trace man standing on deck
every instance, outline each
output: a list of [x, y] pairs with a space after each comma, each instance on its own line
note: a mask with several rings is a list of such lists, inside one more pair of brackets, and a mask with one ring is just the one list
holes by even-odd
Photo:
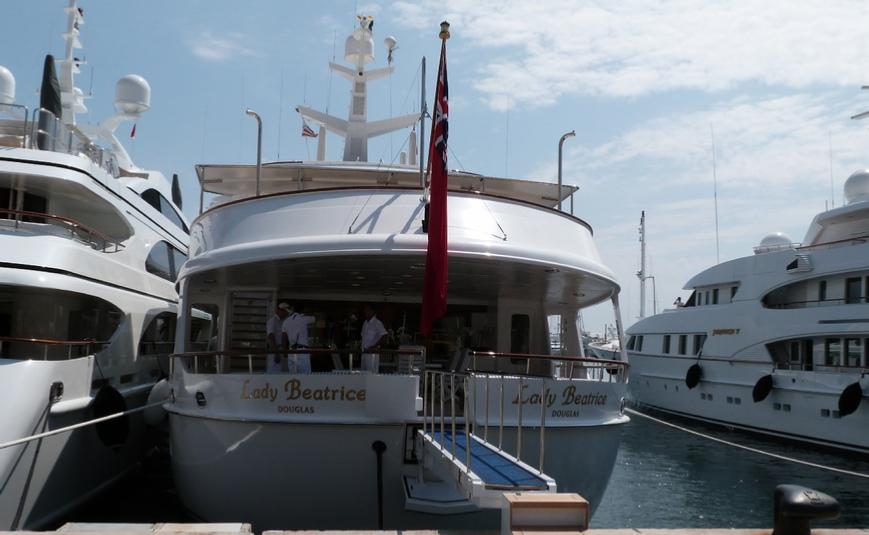
[[[274, 315], [268, 320], [266, 325], [267, 337], [267, 349], [277, 349], [281, 347], [282, 326], [290, 311], [289, 303], [281, 302], [277, 306]], [[284, 366], [285, 358], [277, 353], [267, 355], [266, 366], [266, 373], [282, 373]]]
[[[284, 348], [289, 349], [298, 349], [308, 347], [308, 325], [314, 322], [316, 318], [312, 316], [305, 315], [295, 312], [291, 305], [290, 310], [288, 315], [284, 321], [282, 327], [282, 343]], [[311, 373], [310, 354], [290, 354], [288, 360], [288, 369], [289, 373], [295, 373], [306, 374]]]
[[362, 355], [361, 370], [377, 373], [379, 369], [379, 354], [371, 352], [380, 348], [385, 341], [387, 336], [387, 332], [382, 323], [376, 316], [376, 313], [371, 305], [366, 304], [363, 309], [363, 314], [366, 319], [361, 330], [361, 341]]

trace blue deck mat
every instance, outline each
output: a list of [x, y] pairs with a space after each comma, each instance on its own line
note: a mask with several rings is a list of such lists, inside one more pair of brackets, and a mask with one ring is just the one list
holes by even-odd
[[[471, 439], [471, 471], [481, 478], [485, 485], [494, 485], [510, 487], [534, 487], [547, 488], [547, 482], [497, 451], [495, 448], [486, 446], [482, 442]], [[452, 432], [444, 430], [443, 436], [440, 431], [429, 433], [435, 441], [441, 444], [447, 452], [452, 452]], [[464, 463], [467, 457], [466, 450], [467, 438], [464, 432], [456, 432], [456, 457]]]

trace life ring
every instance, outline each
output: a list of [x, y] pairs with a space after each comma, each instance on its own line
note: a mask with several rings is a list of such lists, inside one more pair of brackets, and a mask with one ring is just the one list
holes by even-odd
[[840, 416], [846, 416], [856, 411], [862, 399], [863, 395], [862, 387], [859, 382], [855, 382], [846, 387], [841, 394], [839, 398], [838, 405]]
[[773, 388], [773, 379], [772, 375], [768, 374], [759, 378], [754, 387], [752, 393], [753, 401], [756, 403], [765, 400], [768, 396]]
[[687, 370], [685, 381], [686, 386], [690, 389], [692, 389], [698, 385], [702, 377], [702, 369], [699, 364], [695, 363]]

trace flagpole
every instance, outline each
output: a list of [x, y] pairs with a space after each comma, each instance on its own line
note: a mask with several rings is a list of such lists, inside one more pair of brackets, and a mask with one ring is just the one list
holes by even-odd
[[426, 59], [423, 55], [421, 69], [421, 98], [420, 121], [419, 156], [420, 185], [423, 190], [423, 202], [427, 202], [424, 166], [424, 149], [425, 145], [424, 141], [425, 135], [425, 119], [427, 111], [425, 93]]

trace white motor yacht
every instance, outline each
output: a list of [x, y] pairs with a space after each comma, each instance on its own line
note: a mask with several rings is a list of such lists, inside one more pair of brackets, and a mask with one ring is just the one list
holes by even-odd
[[693, 292], [684, 305], [639, 321], [630, 328], [627, 349], [631, 359], [631, 393], [638, 403], [674, 414], [784, 438], [865, 453], [869, 452], [869, 404], [864, 398], [869, 389], [867, 350], [869, 335], [869, 171], [857, 171], [848, 178], [844, 187], [844, 205], [816, 214], [801, 245], [778, 232], [765, 237], [750, 256], [718, 264], [694, 276], [684, 288]]
[[187, 253], [188, 234], [178, 192], [162, 174], [135, 166], [113, 132], [123, 121], [135, 119], [150, 106], [150, 86], [136, 74], [122, 77], [116, 86], [116, 115], [97, 125], [77, 124], [76, 115], [86, 111], [83, 93], [73, 82], [81, 66], [79, 29], [85, 23], [82, 9], [72, 0], [67, 7], [66, 54], [58, 63], [59, 80], [52, 57], [47, 58], [39, 108], [32, 109], [16, 102], [14, 74], [0, 66], [0, 398], [5, 409], [0, 416], [0, 530], [41, 529], [118, 478], [141, 458], [146, 448], [145, 423], [140, 412], [40, 438], [31, 437], [145, 405], [153, 384], [168, 373], [168, 356], [173, 341], [177, 302], [174, 279]]
[[[257, 529], [351, 529], [497, 526], [500, 502], [505, 491], [578, 492], [596, 507], [606, 487], [618, 449], [626, 387], [626, 363], [583, 358], [578, 310], [611, 299], [618, 315], [618, 283], [600, 258], [588, 223], [554, 207], [575, 188], [452, 171], [448, 177], [449, 291], [447, 311], [426, 338], [418, 334], [427, 243], [415, 131], [410, 133], [408, 165], [366, 163], [368, 137], [415, 124], [420, 115], [366, 122], [366, 83], [386, 71], [364, 69], [373, 58], [373, 35], [365, 20], [346, 41], [345, 58], [352, 66], [331, 65], [353, 81], [351, 112], [346, 121], [300, 106], [302, 117], [320, 126], [318, 154], [322, 156], [326, 128], [345, 134], [345, 161], [274, 162], [261, 165], [199, 165], [197, 171], [203, 190], [217, 197], [191, 225], [191, 255], [180, 274], [181, 311], [171, 379], [174, 400], [166, 405], [170, 418], [173, 472], [181, 502], [206, 521], [251, 521]], [[308, 348], [287, 350], [288, 359], [311, 359], [312, 373], [266, 373], [265, 360], [277, 352], [266, 348], [266, 323], [283, 301], [310, 318]], [[372, 304], [389, 334], [373, 368], [359, 348], [362, 303]]]

